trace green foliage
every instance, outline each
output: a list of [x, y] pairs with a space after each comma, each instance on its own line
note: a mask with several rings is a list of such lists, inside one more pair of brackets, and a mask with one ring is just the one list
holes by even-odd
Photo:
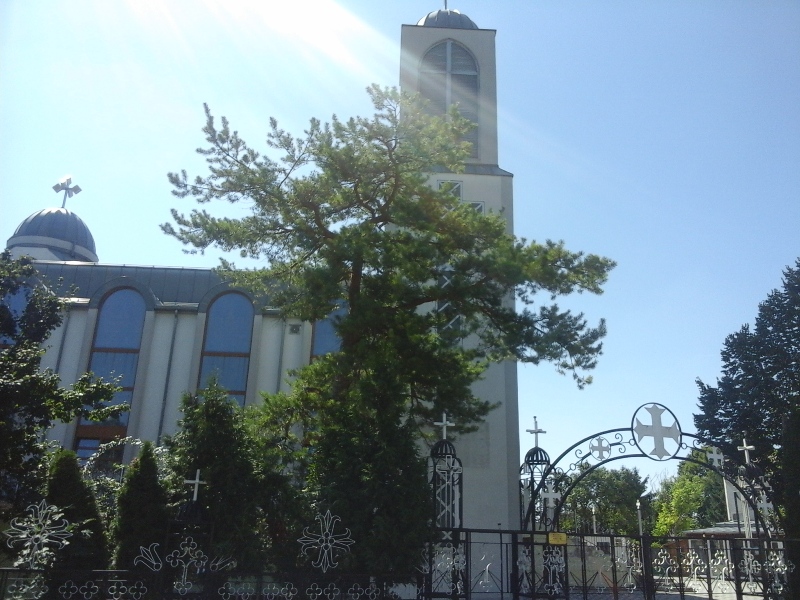
[[36, 271], [29, 258], [13, 259], [7, 251], [0, 255], [0, 376], [0, 506], [10, 507], [12, 512], [17, 512], [27, 503], [36, 498], [44, 480], [43, 458], [46, 450], [41, 441], [43, 432], [58, 420], [69, 421], [81, 414], [99, 420], [122, 408], [102, 409], [104, 402], [109, 401], [117, 388], [85, 373], [68, 389], [60, 387], [60, 380], [55, 373], [40, 368], [45, 343], [53, 330], [61, 324], [64, 304], [55, 294], [36, 282]]
[[800, 408], [800, 258], [793, 267], [784, 271], [782, 288], [773, 290], [759, 306], [754, 328], [746, 324], [737, 332], [726, 337], [722, 352], [723, 372], [715, 387], [698, 380], [700, 413], [695, 415], [695, 423], [699, 434], [714, 440], [727, 456], [735, 456], [745, 434], [749, 445], [755, 446], [750, 458], [769, 478], [775, 492], [774, 502], [780, 513], [788, 498], [797, 498], [800, 493], [800, 479], [786, 477], [781, 468], [788, 448], [796, 458], [797, 445], [792, 446], [792, 431], [785, 425], [787, 417]]
[[[313, 119], [304, 134], [294, 138], [271, 119], [267, 140], [269, 158], [249, 147], [223, 118], [219, 129], [206, 106], [206, 157], [209, 173], [191, 180], [185, 172], [169, 175], [176, 197], [192, 197], [202, 204], [217, 201], [246, 204], [251, 213], [241, 218], [220, 218], [197, 208], [188, 215], [172, 210], [174, 222], [161, 228], [196, 252], [213, 246], [266, 262], [264, 268], [241, 270], [224, 260], [219, 271], [233, 283], [254, 290], [285, 315], [313, 322], [327, 317], [336, 306], [346, 308], [334, 325], [341, 343], [339, 351], [320, 358], [296, 374], [290, 395], [271, 399], [292, 409], [299, 420], [283, 429], [302, 428], [299, 448], [315, 448], [299, 462], [309, 475], [309, 489], [319, 507], [332, 506], [360, 538], [361, 555], [351, 555], [352, 566], [376, 571], [406, 568], [424, 536], [420, 506], [401, 506], [401, 498], [419, 499], [427, 489], [412, 439], [446, 411], [461, 433], [474, 430], [493, 406], [472, 394], [472, 386], [490, 362], [511, 359], [534, 363], [549, 361], [584, 386], [601, 350], [604, 323], [589, 328], [583, 316], [560, 310], [553, 299], [574, 292], [599, 293], [614, 262], [601, 257], [568, 251], [560, 242], [530, 243], [510, 235], [502, 215], [482, 215], [447, 191], [429, 186], [430, 172], [460, 172], [471, 148], [462, 140], [471, 125], [454, 111], [445, 119], [432, 116], [415, 100], [390, 89], [369, 89], [376, 113], [372, 118], [333, 119], [327, 125]], [[447, 330], [452, 314], [459, 315], [460, 328]], [[543, 295], [546, 299], [536, 311], [529, 308]], [[513, 299], [525, 308], [516, 313]], [[447, 314], [434, 309], [447, 304]]]
[[276, 469], [275, 456], [265, 451], [264, 444], [257, 443], [258, 431], [246, 424], [242, 409], [228, 398], [227, 392], [212, 380], [206, 389], [199, 391], [197, 395], [185, 395], [182, 405], [183, 417], [180, 431], [165, 443], [170, 453], [173, 474], [172, 489], [181, 491], [179, 496], [186, 498], [187, 494], [183, 479], [194, 476], [198, 468], [206, 484], [201, 486], [198, 499], [208, 520], [213, 526], [214, 553], [219, 556], [233, 556], [241, 568], [262, 568], [276, 557], [270, 551], [270, 523], [276, 531], [282, 508], [287, 513], [285, 494], [290, 494], [292, 489], [286, 476]]
[[726, 508], [722, 475], [705, 465], [704, 452], [694, 450], [689, 457], [700, 462], [685, 461], [680, 464], [677, 475], [663, 481], [655, 497], [656, 520], [653, 533], [660, 536], [674, 536], [691, 529], [710, 527], [726, 519]]
[[114, 567], [118, 569], [135, 569], [133, 562], [141, 547], [148, 547], [155, 542], [164, 546], [170, 518], [166, 488], [160, 482], [153, 446], [147, 441], [142, 447], [138, 457], [131, 462], [118, 496], [116, 513], [111, 532], [114, 545]]
[[60, 450], [53, 455], [48, 476], [46, 497], [47, 503], [61, 508], [64, 517], [72, 526], [72, 535], [67, 546], [58, 552], [54, 566], [58, 569], [106, 569], [110, 564], [105, 531], [92, 490], [82, 478], [76, 454], [72, 451]]
[[413, 574], [419, 565], [421, 548], [430, 539], [431, 493], [427, 480], [426, 463], [419, 453], [414, 427], [410, 420], [402, 420], [399, 415], [374, 409], [368, 413], [345, 405], [326, 411], [320, 420], [319, 442], [314, 451], [318, 458], [314, 461], [309, 483], [319, 501], [318, 509], [323, 514], [327, 509], [342, 519], [342, 525], [350, 529], [354, 543], [348, 555], [342, 558], [341, 569], [359, 573]]
[[[636, 468], [607, 469], [599, 467], [584, 476], [575, 486], [569, 495], [560, 521], [566, 530], [580, 530], [591, 533], [593, 529], [593, 521], [592, 504], [595, 508], [594, 516], [598, 532], [613, 532], [620, 535], [639, 535], [636, 501], [640, 500], [643, 514], [645, 518], [649, 512], [649, 498], [644, 495], [647, 488], [647, 478], [643, 479]], [[581, 467], [581, 474], [588, 472], [589, 465], [584, 463]]]

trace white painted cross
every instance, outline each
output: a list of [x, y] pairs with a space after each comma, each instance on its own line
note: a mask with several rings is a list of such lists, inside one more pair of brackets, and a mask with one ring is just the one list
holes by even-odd
[[534, 429], [529, 429], [525, 431], [532, 434], [533, 434], [535, 438], [534, 444], [535, 448], [539, 446], [538, 437], [540, 433], [543, 434], [548, 433], [544, 430], [540, 429], [538, 425], [538, 421], [536, 416], [534, 416]]
[[709, 463], [713, 466], [723, 466], [724, 456], [718, 447], [713, 447], [708, 451], [706, 452], [707, 458]]
[[447, 418], [447, 413], [443, 411], [442, 416], [442, 421], [432, 423], [436, 426], [442, 426], [442, 439], [447, 441], [447, 428], [448, 426], [452, 427], [455, 426], [455, 423], [449, 422]]
[[193, 501], [197, 501], [198, 495], [199, 486], [207, 483], [200, 480], [200, 469], [196, 469], [196, 475], [194, 480], [187, 480], [189, 479], [184, 480], [184, 484], [189, 485], [194, 485], [193, 496]]
[[743, 451], [745, 454], [745, 461], [748, 466], [751, 462], [750, 459], [750, 454], [748, 453], [752, 450], [756, 450], [754, 446], [748, 446], [745, 438], [743, 436], [743, 445], [736, 448], [740, 451]]

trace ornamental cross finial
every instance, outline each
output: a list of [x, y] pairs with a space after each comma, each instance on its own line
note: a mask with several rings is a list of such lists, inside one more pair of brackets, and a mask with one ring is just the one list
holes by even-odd
[[68, 197], [70, 198], [74, 195], [79, 193], [83, 190], [77, 185], [69, 187], [72, 182], [71, 176], [68, 175], [63, 178], [57, 184], [52, 187], [56, 193], [63, 191], [64, 193], [62, 204], [62, 208], [65, 208], [65, 204]]
[[452, 427], [455, 426], [455, 423], [449, 422], [447, 418], [447, 413], [443, 410], [442, 417], [442, 421], [432, 423], [436, 426], [442, 426], [442, 439], [447, 441], [447, 428], [448, 426]]
[[533, 434], [535, 439], [534, 442], [534, 446], [538, 448], [539, 444], [538, 437], [540, 433], [544, 434], [548, 433], [544, 430], [539, 428], [538, 423], [537, 417], [534, 415], [534, 429], [529, 429], [525, 431], [532, 434]]
[[188, 479], [184, 480], [184, 484], [189, 485], [194, 485], [193, 496], [193, 501], [197, 501], [198, 497], [199, 485], [204, 485], [208, 482], [200, 481], [200, 469], [197, 469], [196, 471], [195, 480], [190, 480]]
[[755, 446], [748, 446], [747, 442], [745, 437], [743, 437], [743, 445], [736, 448], [740, 451], [743, 451], [745, 455], [745, 462], [748, 466], [751, 463], [750, 458], [750, 451], [755, 450]]

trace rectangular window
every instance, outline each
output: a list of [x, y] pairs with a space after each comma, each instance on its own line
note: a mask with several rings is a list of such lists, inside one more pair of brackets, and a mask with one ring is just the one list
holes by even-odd
[[460, 200], [464, 199], [463, 198], [463, 193], [462, 182], [458, 181], [450, 180], [439, 180], [438, 183], [438, 189], [441, 191], [446, 189], [455, 197]]

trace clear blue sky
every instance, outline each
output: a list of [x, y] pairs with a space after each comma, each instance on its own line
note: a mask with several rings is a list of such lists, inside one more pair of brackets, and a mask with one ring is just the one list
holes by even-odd
[[[602, 297], [575, 297], [563, 304], [585, 311], [590, 320], [607, 317], [609, 332], [594, 384], [582, 392], [547, 366], [519, 368], [521, 429], [532, 427], [534, 413], [548, 433], [541, 442], [553, 457], [579, 438], [602, 429], [627, 426], [638, 405], [656, 400], [670, 407], [689, 431], [696, 404], [695, 377], [712, 382], [720, 371], [719, 351], [725, 336], [754, 319], [759, 301], [780, 284], [781, 271], [800, 255], [800, 3], [793, 1], [682, 1], [465, 0], [450, 3], [483, 27], [497, 30], [500, 166], [514, 173], [516, 234], [531, 239], [563, 239], [570, 248], [607, 255], [619, 262]], [[0, 235], [5, 241], [22, 219], [41, 208], [61, 204], [50, 187], [68, 172], [85, 191], [67, 204], [92, 228], [101, 262], [214, 266], [214, 256], [189, 257], [157, 228], [172, 207], [191, 208], [171, 196], [165, 172], [202, 166], [193, 150], [202, 144], [203, 102], [225, 115], [251, 144], [263, 140], [268, 116], [276, 116], [286, 128], [298, 130], [312, 117], [363, 115], [370, 109], [363, 90], [369, 83], [396, 84], [400, 27], [442, 6], [435, 1], [311, 0], [300, 2], [225, 0], [79, 0], [43, 2], [4, 0], [0, 7]], [[634, 465], [647, 475], [664, 471], [664, 464], [641, 460]], [[522, 434], [523, 453], [533, 440]]]

